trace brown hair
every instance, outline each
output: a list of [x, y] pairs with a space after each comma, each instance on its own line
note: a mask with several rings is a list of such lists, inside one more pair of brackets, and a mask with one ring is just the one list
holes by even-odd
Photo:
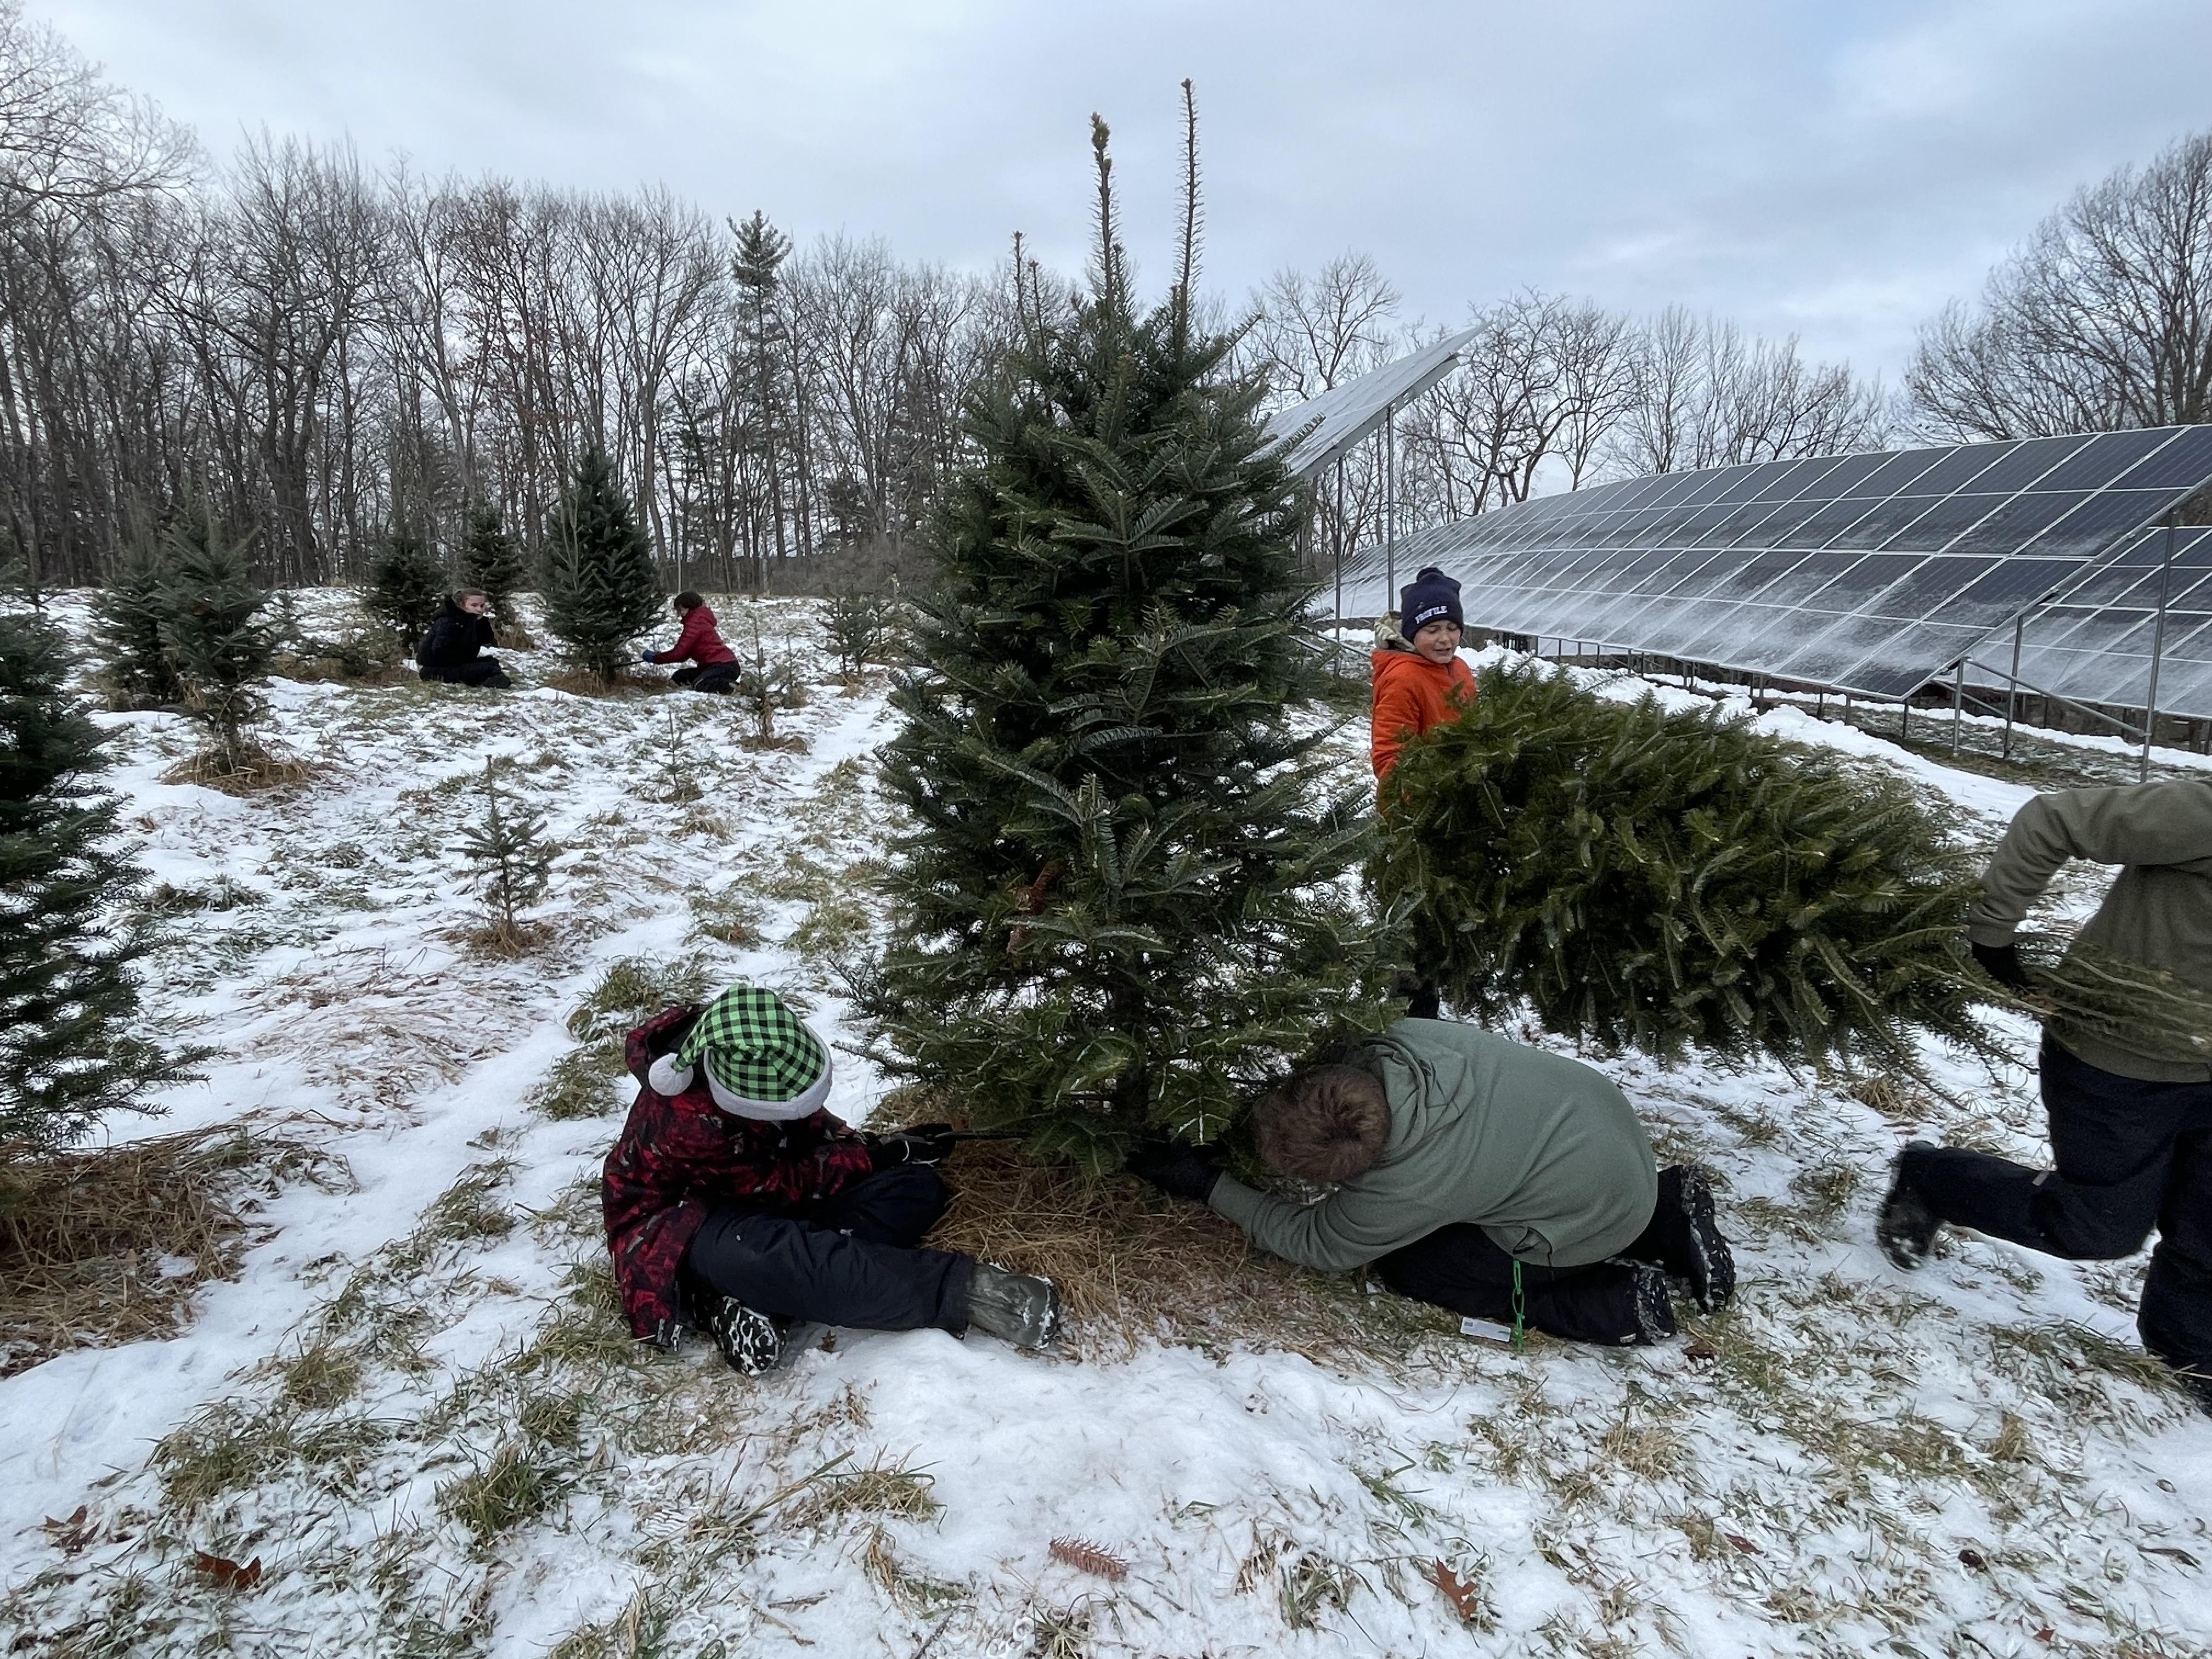
[[696, 592], [687, 590], [673, 596], [672, 605], [679, 611], [687, 611], [697, 608], [704, 603], [702, 597]]
[[1255, 1115], [1258, 1153], [1264, 1163], [1278, 1171], [1312, 1181], [1334, 1182], [1349, 1180], [1367, 1170], [1382, 1152], [1389, 1132], [1388, 1099], [1378, 1079], [1355, 1066], [1330, 1063], [1297, 1073], [1261, 1101]]

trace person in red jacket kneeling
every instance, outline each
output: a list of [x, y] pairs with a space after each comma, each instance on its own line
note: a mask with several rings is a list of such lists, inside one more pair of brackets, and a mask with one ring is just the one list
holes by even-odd
[[640, 660], [647, 665], [684, 662], [692, 665], [678, 669], [671, 678], [674, 685], [703, 692], [727, 694], [735, 690], [741, 673], [735, 653], [719, 635], [714, 614], [697, 592], [688, 591], [675, 595], [671, 604], [681, 623], [678, 639], [669, 651], [641, 653]]
[[880, 1135], [856, 1132], [823, 1109], [833, 1073], [829, 1049], [772, 990], [739, 984], [703, 1007], [672, 1007], [628, 1034], [626, 1060], [641, 1089], [603, 1167], [602, 1204], [616, 1283], [633, 1335], [672, 1350], [684, 1323], [706, 1329], [732, 1368], [753, 1376], [775, 1364], [787, 1327], [798, 1320], [890, 1331], [934, 1327], [960, 1334], [972, 1325], [1022, 1346], [1042, 1346], [1058, 1328], [1058, 1297], [1049, 1280], [1007, 1272], [962, 1254], [919, 1248], [947, 1202], [938, 1164], [953, 1145], [947, 1125], [927, 1125]]

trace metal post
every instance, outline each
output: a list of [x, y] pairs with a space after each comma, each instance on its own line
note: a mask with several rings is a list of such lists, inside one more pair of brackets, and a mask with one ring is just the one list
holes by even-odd
[[1911, 705], [1909, 692], [1900, 701], [1900, 722], [1899, 736], [1901, 741], [1908, 735]]
[[2002, 749], [2002, 757], [2008, 759], [2013, 736], [2014, 709], [2019, 693], [2019, 672], [2024, 630], [2025, 613], [2016, 619], [2012, 650], [2011, 666], [2008, 680], [2005, 723]]
[[1951, 753], [1955, 757], [1959, 754], [1962, 732], [1966, 660], [1963, 656], [1956, 665], [1954, 689], [1954, 726], [1951, 741]]
[[1384, 480], [1386, 587], [1390, 593], [1395, 593], [1395, 566], [1397, 507], [1397, 483], [1395, 458], [1395, 402], [1386, 404], [1383, 427], [1384, 449]]
[[1336, 494], [1335, 509], [1333, 517], [1332, 539], [1337, 602], [1337, 619], [1340, 629], [1343, 619], [1342, 590], [1343, 586], [1342, 558], [1344, 549], [1344, 527], [1343, 521], [1344, 482], [1343, 458], [1340, 453], [1335, 465]]
[[2178, 534], [2175, 516], [2170, 512], [2166, 520], [2166, 537], [2146, 702], [2142, 754], [2139, 767], [2139, 781], [2147, 781], [2151, 748], [2157, 715], [2157, 700], [2170, 589], [2171, 575]]

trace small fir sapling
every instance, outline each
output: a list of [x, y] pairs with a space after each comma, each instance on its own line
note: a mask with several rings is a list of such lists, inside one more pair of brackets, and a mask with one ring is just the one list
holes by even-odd
[[684, 805], [700, 799], [703, 793], [696, 775], [702, 750], [688, 741], [690, 723], [679, 714], [680, 701], [672, 700], [667, 708], [668, 732], [659, 761], [662, 800], [670, 805]]
[[1094, 123], [1097, 236], [1087, 294], [1063, 309], [1024, 279], [1013, 350], [968, 405], [964, 447], [975, 459], [951, 481], [932, 529], [941, 577], [915, 604], [917, 666], [894, 679], [893, 703], [903, 722], [882, 754], [882, 783], [912, 824], [892, 843], [885, 954], [851, 985], [879, 1064], [957, 1104], [977, 1126], [1022, 1129], [1031, 1153], [1110, 1170], [1146, 1132], [1214, 1139], [1258, 1089], [1318, 1048], [1388, 1023], [1395, 929], [1344, 890], [1367, 847], [1364, 790], [1334, 787], [1322, 642], [1298, 556], [1299, 483], [1272, 453], [1259, 409], [1265, 386], [1235, 367], [1234, 338], [1203, 330], [1194, 295], [1199, 211], [1194, 140], [1188, 148], [1182, 258], [1166, 303], [1139, 313], [1115, 221], [1105, 126]]
[[521, 630], [516, 597], [525, 578], [527, 565], [521, 544], [506, 527], [500, 509], [488, 503], [479, 503], [470, 510], [466, 533], [459, 554], [460, 586], [481, 590], [488, 596], [490, 609], [501, 628], [501, 644], [521, 647], [529, 643]]
[[149, 933], [129, 918], [140, 903], [143, 873], [115, 848], [117, 800], [96, 791], [100, 774], [108, 763], [100, 734], [64, 687], [70, 661], [58, 632], [39, 617], [11, 605], [0, 611], [0, 1144], [36, 1150], [67, 1145], [112, 1109], [142, 1109], [145, 1091], [185, 1077], [200, 1053], [173, 1054], [137, 1034], [140, 990], [135, 965], [151, 946]]
[[549, 884], [550, 866], [559, 850], [547, 838], [544, 812], [503, 799], [498, 782], [495, 761], [487, 757], [483, 781], [484, 809], [482, 819], [464, 828], [455, 849], [469, 861], [471, 869], [465, 880], [486, 910], [488, 940], [500, 950], [524, 949], [532, 934], [525, 914], [542, 898]]
[[420, 643], [445, 603], [451, 587], [447, 571], [420, 538], [404, 529], [394, 529], [371, 568], [371, 581], [365, 599], [372, 613], [410, 648]]
[[823, 603], [819, 614], [823, 629], [836, 654], [841, 672], [856, 677], [878, 649], [885, 632], [880, 599], [854, 589], [830, 596]]
[[574, 476], [555, 507], [550, 523], [542, 587], [546, 626], [579, 667], [611, 684], [635, 658], [635, 642], [659, 622], [665, 605], [647, 539], [603, 448], [594, 443], [581, 457]]
[[757, 730], [747, 744], [757, 748], [777, 747], [782, 743], [775, 729], [775, 714], [780, 711], [801, 706], [804, 702], [803, 684], [795, 662], [785, 654], [769, 653], [757, 620], [752, 626], [750, 651], [743, 660], [743, 672], [734, 698], [754, 719]]
[[149, 536], [134, 542], [94, 602], [95, 643], [104, 659], [103, 677], [114, 707], [130, 709], [173, 708], [183, 700], [184, 687], [163, 639], [164, 592], [171, 575], [170, 544]]
[[270, 596], [253, 578], [245, 541], [231, 541], [210, 527], [203, 533], [173, 532], [169, 543], [169, 575], [161, 590], [161, 635], [185, 689], [185, 711], [201, 725], [211, 741], [199, 764], [219, 776], [234, 776], [266, 770], [269, 757], [251, 735], [251, 728], [266, 709], [261, 692], [273, 665], [276, 646], [274, 631], [262, 617]]

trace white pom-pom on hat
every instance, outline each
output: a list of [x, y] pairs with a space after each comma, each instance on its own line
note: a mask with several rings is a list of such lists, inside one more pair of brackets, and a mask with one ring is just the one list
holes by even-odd
[[664, 1097], [672, 1098], [691, 1087], [695, 1073], [692, 1066], [681, 1064], [672, 1053], [657, 1057], [649, 1067], [647, 1080], [649, 1087]]

